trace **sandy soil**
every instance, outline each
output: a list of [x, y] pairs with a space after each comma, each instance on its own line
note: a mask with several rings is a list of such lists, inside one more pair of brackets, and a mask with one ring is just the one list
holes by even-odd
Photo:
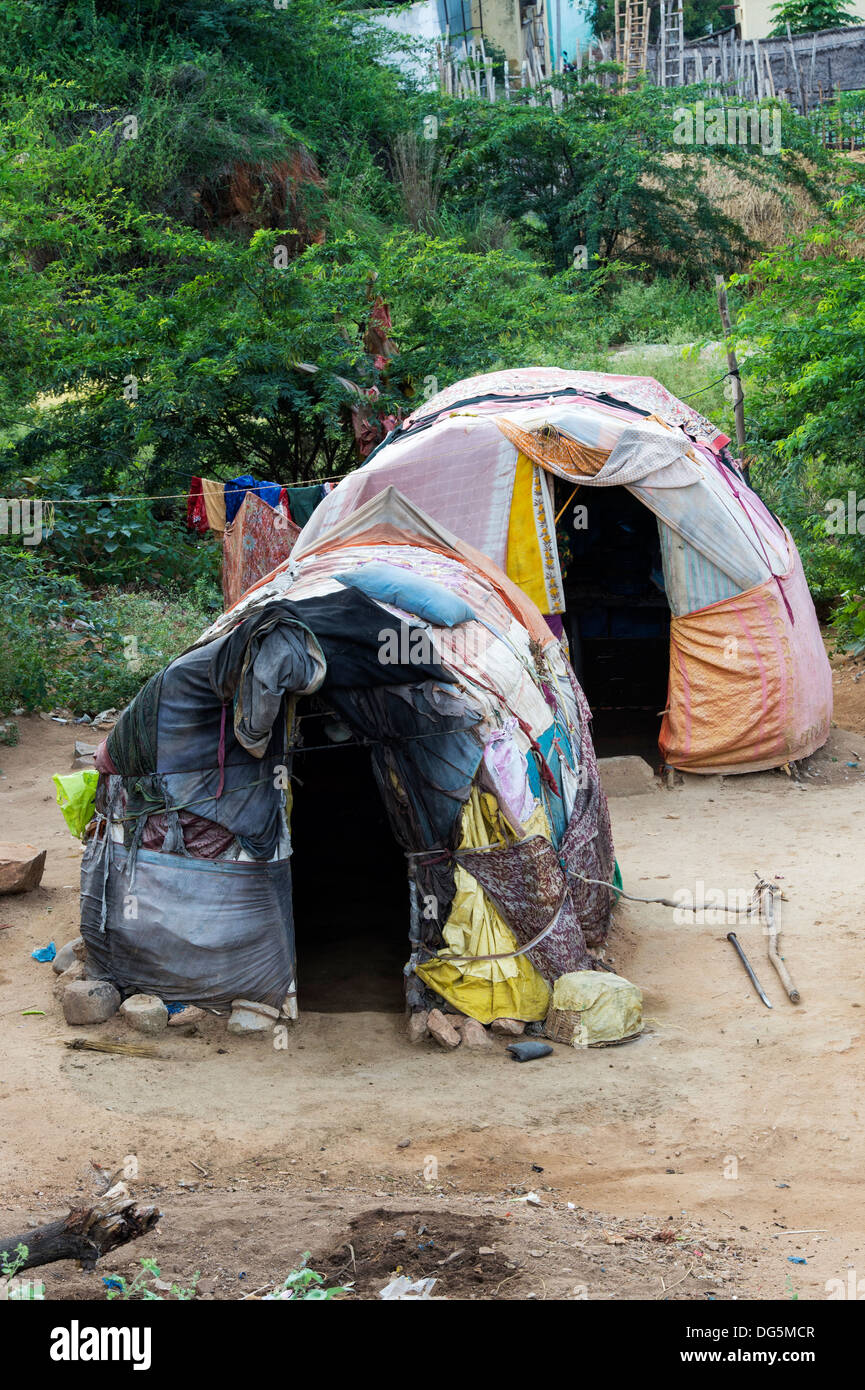
[[832, 668], [835, 720], [839, 726], [865, 735], [865, 654], [858, 657], [836, 653], [834, 642], [828, 641], [827, 648]]
[[[861, 833], [865, 788], [865, 725], [861, 708], [797, 777], [689, 778], [676, 787], [611, 801], [616, 849], [628, 892], [673, 897], [677, 889], [749, 890], [756, 870], [783, 883], [782, 944], [803, 1001], [791, 1006], [767, 960], [759, 926], [705, 921], [679, 926], [662, 906], [624, 903], [617, 912], [607, 952], [616, 969], [643, 988], [646, 1033], [628, 1046], [577, 1052], [559, 1046], [547, 1060], [519, 1067], [499, 1043], [485, 1053], [410, 1047], [398, 1012], [302, 1013], [286, 1050], [226, 1035], [223, 1021], [213, 1017], [191, 1035], [164, 1034], [155, 1060], [70, 1051], [50, 967], [31, 960], [33, 948], [76, 935], [78, 849], [55, 806], [50, 774], [69, 768], [74, 728], [22, 718], [20, 745], [0, 750], [0, 838], [28, 840], [49, 849], [44, 884], [30, 895], [0, 898], [0, 1234], [39, 1224], [92, 1194], [91, 1158], [112, 1167], [131, 1154], [138, 1160], [137, 1196], [157, 1201], [165, 1214], [159, 1230], [88, 1275], [64, 1263], [43, 1271], [48, 1298], [103, 1297], [102, 1273], [132, 1272], [140, 1255], [156, 1254], [166, 1275], [184, 1280], [201, 1270], [209, 1297], [236, 1298], [286, 1274], [307, 1249], [318, 1266], [372, 1296], [394, 1268], [436, 1275], [444, 1295], [475, 1298], [825, 1298], [826, 1280], [865, 1273], [865, 1218], [859, 1193], [864, 1152], [862, 1117], [863, 1000], [859, 917], [865, 889]], [[734, 925], [775, 1007], [769, 1013], [756, 997], [725, 935]], [[129, 1037], [114, 1021], [78, 1036]], [[299, 936], [300, 1003], [303, 1010], [303, 942]]]

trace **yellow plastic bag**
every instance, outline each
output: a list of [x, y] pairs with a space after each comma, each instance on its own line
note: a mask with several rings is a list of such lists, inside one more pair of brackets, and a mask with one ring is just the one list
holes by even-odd
[[635, 1035], [642, 1030], [642, 994], [638, 987], [623, 978], [613, 974], [590, 970], [567, 973], [559, 977], [554, 984], [552, 1002], [554, 1009], [577, 1011], [581, 1014], [577, 1045], [588, 1046], [616, 1042]]
[[93, 815], [97, 783], [99, 775], [97, 771], [88, 769], [65, 775], [54, 775], [52, 779], [57, 789], [57, 801], [72, 836], [81, 838]]

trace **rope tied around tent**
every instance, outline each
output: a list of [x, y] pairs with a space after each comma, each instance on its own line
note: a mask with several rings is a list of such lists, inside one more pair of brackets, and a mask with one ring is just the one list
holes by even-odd
[[584, 882], [609, 888], [618, 897], [640, 903], [663, 905], [681, 911], [693, 912], [709, 910], [733, 914], [736, 919], [744, 915], [751, 919], [755, 916], [755, 902], [753, 894], [747, 908], [737, 908], [723, 907], [712, 905], [708, 910], [705, 903], [698, 906], [689, 907], [686, 905], [664, 897], [642, 897], [630, 894], [614, 883], [591, 878], [576, 871], [565, 869], [567, 876], [573, 879], [579, 879]]

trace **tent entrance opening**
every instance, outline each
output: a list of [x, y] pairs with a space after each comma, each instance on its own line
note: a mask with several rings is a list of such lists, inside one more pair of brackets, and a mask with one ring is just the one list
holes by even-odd
[[[670, 613], [664, 587], [658, 526], [655, 516], [625, 488], [582, 488], [562, 516], [559, 531], [566, 609], [565, 626], [571, 650], [571, 660], [593, 713], [593, 737], [598, 756], [637, 753], [653, 763], [657, 762], [661, 714], [666, 704], [668, 681]], [[585, 508], [579, 529], [574, 526], [576, 504]], [[558, 504], [561, 508], [569, 492], [563, 484], [564, 495]]]
[[409, 899], [405, 858], [394, 839], [372, 769], [369, 749], [352, 744], [329, 744], [324, 726], [334, 720], [318, 715], [304, 719], [304, 740], [310, 750], [295, 754], [292, 785], [292, 881], [298, 977], [298, 1005], [301, 1012], [400, 1012], [404, 1009], [403, 968], [409, 953]]

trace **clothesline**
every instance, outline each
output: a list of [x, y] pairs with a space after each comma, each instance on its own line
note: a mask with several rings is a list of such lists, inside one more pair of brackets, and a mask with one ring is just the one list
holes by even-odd
[[[189, 489], [181, 493], [146, 495], [124, 494], [115, 494], [105, 497], [94, 497], [80, 498], [66, 497], [50, 499], [38, 496], [18, 497], [4, 497], [2, 500], [8, 503], [38, 501], [44, 505], [90, 505], [121, 502], [132, 502], [156, 500], [171, 500], [188, 499]], [[298, 487], [342, 480], [350, 474], [344, 473], [339, 475], [292, 481], [290, 487]], [[246, 488], [228, 488], [228, 494], [246, 492]]]

